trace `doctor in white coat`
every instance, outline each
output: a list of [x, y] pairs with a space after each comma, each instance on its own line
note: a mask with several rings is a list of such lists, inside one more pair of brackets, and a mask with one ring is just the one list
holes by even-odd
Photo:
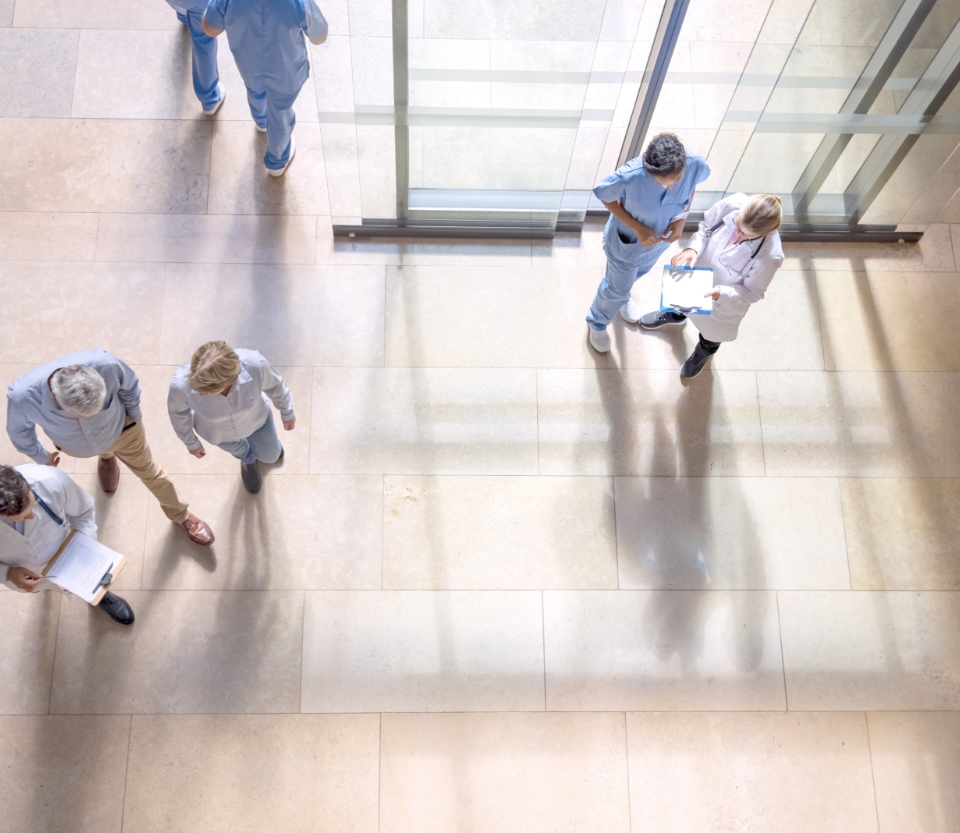
[[[97, 540], [94, 499], [64, 473], [49, 465], [27, 464], [16, 468], [0, 464], [0, 575], [10, 589], [29, 593], [58, 589], [56, 583], [42, 576], [42, 569], [56, 553], [73, 529]], [[133, 611], [125, 600], [108, 590], [98, 607], [118, 623], [128, 625], [134, 621]]]
[[[725, 198], [710, 208], [686, 248], [670, 261], [674, 267], [704, 266], [714, 269], [714, 288], [706, 295], [715, 299], [710, 316], [694, 315], [691, 319], [700, 332], [699, 342], [694, 351], [681, 368], [680, 377], [687, 379], [697, 376], [722, 343], [736, 340], [740, 323], [752, 304], [761, 300], [784, 258], [778, 230], [782, 219], [781, 200], [776, 196], [765, 194], [750, 196], [740, 193]], [[639, 323], [643, 328], [652, 330], [671, 325], [683, 325], [688, 317], [679, 313], [656, 311], [641, 316]]]

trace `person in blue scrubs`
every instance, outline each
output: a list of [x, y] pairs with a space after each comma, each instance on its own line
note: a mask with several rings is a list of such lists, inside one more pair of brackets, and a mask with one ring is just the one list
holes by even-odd
[[600, 183], [593, 192], [611, 213], [604, 231], [603, 245], [607, 260], [606, 271], [587, 316], [590, 344], [600, 353], [607, 353], [612, 345], [607, 327], [617, 311], [629, 323], [636, 323], [643, 314], [630, 297], [633, 284], [657, 264], [661, 254], [680, 237], [697, 185], [709, 177], [710, 169], [703, 158], [688, 155], [679, 139], [674, 134], [662, 133], [652, 139], [641, 157], [631, 160]]
[[177, 17], [189, 30], [192, 40], [192, 72], [194, 89], [205, 115], [214, 115], [220, 107], [224, 99], [225, 91], [219, 80], [217, 57], [217, 42], [205, 33], [202, 24], [203, 13], [207, 5], [207, 0], [167, 0], [168, 4], [177, 12]]
[[267, 149], [263, 162], [270, 176], [282, 176], [295, 154], [293, 131], [296, 122], [293, 105], [310, 71], [304, 34], [314, 45], [326, 41], [328, 26], [315, 0], [210, 0], [203, 15], [203, 29], [211, 39], [226, 31], [229, 45], [247, 89], [249, 106], [258, 130], [267, 133]]

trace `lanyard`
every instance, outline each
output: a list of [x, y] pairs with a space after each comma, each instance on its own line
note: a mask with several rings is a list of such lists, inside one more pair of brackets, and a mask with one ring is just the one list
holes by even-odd
[[61, 528], [68, 526], [67, 521], [62, 519], [50, 509], [50, 508], [35, 491], [33, 491], [34, 497], [37, 503], [46, 514]]

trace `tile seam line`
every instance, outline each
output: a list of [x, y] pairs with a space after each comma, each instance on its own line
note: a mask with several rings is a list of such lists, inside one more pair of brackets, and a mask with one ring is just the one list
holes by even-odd
[[60, 712], [53, 714], [0, 714], [0, 724], [5, 720], [14, 719], [92, 717], [208, 717], [229, 717], [233, 718], [254, 717], [361, 717], [400, 715], [515, 715], [526, 716], [635, 714], [640, 715], [660, 714], [701, 715], [728, 715], [775, 714], [784, 715], [865, 714], [960, 715], [960, 709], [873, 709], [865, 710], [861, 708], [827, 709], [806, 708], [789, 710], [767, 708], [755, 709], [693, 709], [637, 708], [585, 709], [579, 710], [563, 709], [544, 711], [538, 707], [525, 710], [512, 709], [494, 710], [370, 711], [347, 712], [343, 711], [331, 712], [322, 711], [306, 712], [90, 712]]
[[131, 748], [133, 714], [128, 715], [128, 734], [127, 751], [125, 765], [125, 777], [123, 794], [123, 798], [121, 804], [121, 814], [120, 833], [123, 833], [123, 829], [125, 825], [125, 805], [129, 780], [130, 746]]

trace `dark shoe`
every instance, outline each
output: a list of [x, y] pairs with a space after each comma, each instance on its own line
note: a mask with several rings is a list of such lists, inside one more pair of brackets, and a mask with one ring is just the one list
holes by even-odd
[[281, 445], [281, 450], [276, 462], [279, 462], [283, 460], [284, 456], [284, 449]]
[[129, 604], [122, 598], [108, 591], [103, 597], [98, 607], [102, 610], [116, 622], [123, 625], [131, 625], [134, 621], [134, 614]]
[[100, 485], [103, 491], [108, 494], [115, 492], [118, 486], [120, 474], [118, 462], [114, 455], [109, 458], [100, 457], [98, 463], [98, 476]]
[[645, 329], [653, 330], [670, 325], [682, 325], [686, 320], [686, 316], [682, 314], [671, 312], [666, 312], [657, 310], [643, 315], [639, 320], [639, 325]]
[[250, 494], [256, 494], [261, 490], [262, 480], [256, 461], [251, 464], [241, 463], [241, 471], [242, 481], [245, 488]]
[[683, 365], [680, 371], [681, 378], [688, 379], [694, 378], [701, 372], [712, 355], [705, 350], [700, 344], [697, 344], [694, 351]]

